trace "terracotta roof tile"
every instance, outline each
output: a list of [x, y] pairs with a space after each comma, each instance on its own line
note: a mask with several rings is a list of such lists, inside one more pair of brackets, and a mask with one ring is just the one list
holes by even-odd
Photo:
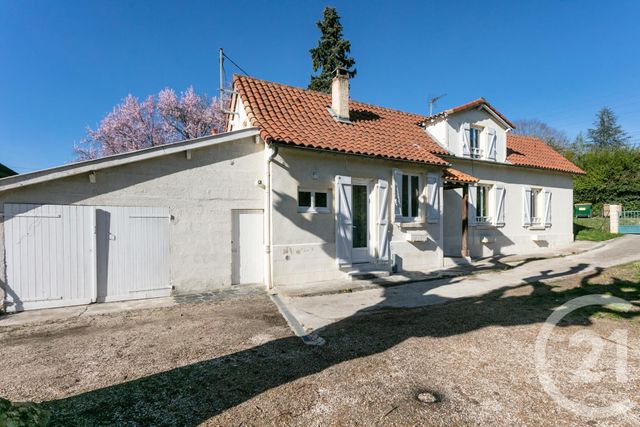
[[[235, 75], [234, 87], [244, 102], [245, 109], [252, 126], [259, 128], [261, 137], [267, 142], [276, 142], [304, 147], [393, 159], [421, 162], [444, 166], [449, 164], [437, 155], [451, 155], [448, 151], [437, 144], [419, 125], [430, 118], [350, 100], [350, 124], [335, 121], [327, 109], [331, 106], [331, 95], [248, 77]], [[583, 175], [583, 171], [539, 139], [517, 135], [507, 134], [507, 160], [515, 165], [555, 170]], [[473, 101], [442, 113], [451, 114], [484, 104], [509, 124], [510, 122], [482, 98]]]
[[452, 168], [446, 168], [443, 172], [443, 178], [445, 181], [454, 182], [472, 183], [479, 182], [479, 179], [456, 169]]
[[449, 115], [454, 114], [458, 112], [464, 111], [484, 105], [489, 109], [507, 124], [510, 128], [515, 128], [515, 125], [511, 122], [502, 114], [496, 109], [484, 98], [479, 98], [469, 102], [443, 111], [425, 118], [424, 119], [425, 122], [435, 120], [441, 118], [447, 117]]
[[507, 134], [507, 161], [515, 165], [549, 169], [576, 174], [586, 174], [583, 170], [571, 162], [541, 140], [535, 137], [512, 134]]
[[242, 76], [234, 76], [234, 86], [243, 100], [252, 126], [260, 128], [262, 138], [266, 140], [305, 147], [387, 158], [420, 162], [445, 166], [447, 162], [435, 154], [448, 154], [419, 126], [424, 117], [350, 100], [350, 123], [342, 123], [335, 121], [327, 109], [331, 106], [331, 95]]

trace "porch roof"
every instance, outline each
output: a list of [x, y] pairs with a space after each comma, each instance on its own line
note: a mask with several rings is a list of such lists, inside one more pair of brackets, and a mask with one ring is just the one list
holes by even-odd
[[466, 184], [479, 182], [479, 179], [473, 176], [453, 168], [446, 168], [443, 172], [443, 181], [451, 183], [459, 183]]

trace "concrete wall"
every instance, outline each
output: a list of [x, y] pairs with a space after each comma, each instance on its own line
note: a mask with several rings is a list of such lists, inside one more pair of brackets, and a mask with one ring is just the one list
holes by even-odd
[[[529, 253], [544, 249], [561, 247], [570, 244], [573, 240], [573, 201], [572, 176], [568, 174], [468, 160], [455, 160], [453, 166], [480, 179], [481, 184], [499, 184], [505, 188], [505, 226], [486, 225], [469, 227], [469, 247], [471, 257], [478, 257], [505, 254]], [[523, 187], [540, 187], [552, 192], [552, 223], [550, 227], [523, 227]], [[445, 254], [458, 255], [460, 250], [461, 234], [461, 207], [462, 189], [445, 191]], [[491, 191], [490, 206], [492, 210], [495, 202], [495, 192]], [[531, 239], [534, 235], [539, 236], [542, 240], [536, 243]], [[482, 244], [481, 239], [486, 237], [493, 242]]]
[[[397, 168], [410, 173], [424, 174], [441, 170], [424, 165], [384, 160], [284, 147], [280, 147], [272, 166], [273, 206], [272, 210], [273, 262], [274, 285], [336, 279], [344, 276], [336, 262], [336, 240], [335, 175], [342, 175], [373, 180], [386, 179], [389, 183], [388, 205], [391, 219], [393, 215], [392, 202], [392, 169]], [[414, 229], [426, 230], [430, 237], [427, 243], [408, 243], [405, 238], [406, 226], [392, 223], [391, 254], [396, 256], [404, 270], [428, 270], [442, 265], [442, 252], [439, 246], [441, 222], [433, 224], [417, 224]], [[331, 211], [327, 213], [297, 213], [297, 192], [299, 188], [309, 190], [328, 191], [331, 199]], [[377, 218], [370, 218], [374, 223]]]
[[[172, 284], [178, 293], [208, 290], [231, 285], [231, 209], [263, 209], [264, 191], [255, 185], [256, 179], [263, 179], [263, 144], [256, 144], [253, 137], [224, 143], [192, 151], [192, 157], [189, 161], [183, 152], [97, 171], [97, 180], [95, 184], [90, 183], [87, 173], [0, 193], [0, 210], [7, 203], [15, 202], [28, 203], [128, 206], [149, 206], [168, 207], [172, 216], [170, 231], [170, 270]], [[3, 229], [0, 224], [0, 258], [4, 260], [4, 242]], [[0, 265], [0, 279], [6, 280], [4, 261]]]

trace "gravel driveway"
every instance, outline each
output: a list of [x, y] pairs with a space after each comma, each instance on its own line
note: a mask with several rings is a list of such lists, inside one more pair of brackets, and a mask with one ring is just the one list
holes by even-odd
[[[293, 336], [266, 295], [72, 319], [60, 322], [0, 329], [3, 374], [0, 395], [13, 400], [38, 401], [51, 412], [57, 425], [376, 425], [459, 425], [463, 424], [574, 425], [591, 421], [560, 407], [542, 390], [534, 367], [533, 346], [542, 322], [561, 302], [586, 293], [608, 292], [637, 302], [640, 297], [636, 266], [596, 273], [553, 285], [529, 284], [476, 298], [430, 307], [388, 310], [350, 317], [320, 330], [327, 343], [324, 347], [306, 346]], [[551, 373], [561, 391], [571, 398], [597, 406], [627, 396], [639, 403], [640, 329], [637, 313], [595, 308], [572, 315], [554, 333], [547, 349]], [[592, 348], [585, 345], [570, 345], [568, 337], [585, 329], [608, 340], [617, 329], [627, 330], [628, 381], [615, 381], [616, 346], [608, 341], [592, 371], [607, 374], [597, 383], [585, 383], [574, 375]], [[640, 413], [635, 408], [621, 417], [599, 420], [599, 425], [632, 425]], [[425, 391], [436, 394], [438, 403], [421, 403], [415, 396]]]

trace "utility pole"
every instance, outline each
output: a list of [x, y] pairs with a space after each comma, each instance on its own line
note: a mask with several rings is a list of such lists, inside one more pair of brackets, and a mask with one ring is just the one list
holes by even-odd
[[429, 104], [429, 116], [433, 115], [433, 106], [437, 101], [445, 96], [446, 96], [446, 94], [442, 94], [442, 95], [437, 96], [430, 99]]

